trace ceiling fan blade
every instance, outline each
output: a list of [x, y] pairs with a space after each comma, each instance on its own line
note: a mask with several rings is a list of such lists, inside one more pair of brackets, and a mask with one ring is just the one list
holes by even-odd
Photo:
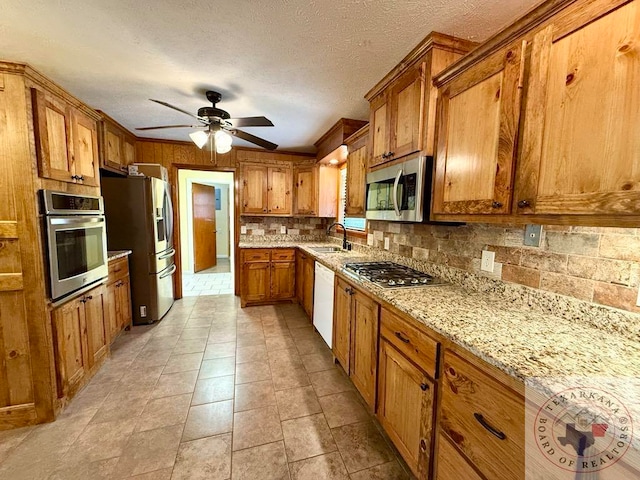
[[136, 128], [136, 130], [144, 131], [149, 130], [163, 129], [180, 128], [202, 128], [207, 126], [205, 125], [166, 125], [164, 126], [142, 127]]
[[240, 130], [236, 129], [229, 129], [228, 132], [239, 138], [262, 147], [268, 150], [275, 150], [278, 146], [278, 145], [261, 138]]
[[257, 117], [252, 117], [232, 118], [228, 120], [235, 127], [270, 127], [274, 125], [270, 120], [263, 116], [255, 116]]
[[175, 106], [163, 101], [152, 99], [148, 99], [154, 102], [167, 107], [175, 110], [190, 116], [197, 119], [202, 122], [208, 125], [209, 121], [209, 120], [203, 117], [201, 117], [192, 113]]

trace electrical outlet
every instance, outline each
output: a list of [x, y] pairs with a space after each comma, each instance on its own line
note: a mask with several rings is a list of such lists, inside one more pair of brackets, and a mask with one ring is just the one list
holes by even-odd
[[247, 227], [245, 226], [241, 226], [241, 232], [239, 233], [243, 234], [247, 234]]
[[482, 251], [481, 266], [481, 271], [493, 272], [494, 270], [495, 256], [495, 252], [491, 251], [484, 250]]
[[147, 315], [147, 307], [145, 305], [141, 305], [140, 308], [140, 314], [142, 318], [145, 318]]
[[280, 233], [283, 234], [287, 234], [287, 227], [283, 225], [283, 226], [280, 227]]
[[368, 234], [367, 235], [367, 245], [372, 246], [374, 245], [374, 235], [370, 233]]
[[384, 242], [384, 248], [385, 250], [389, 250], [390, 246], [390, 239], [389, 237], [385, 237]]

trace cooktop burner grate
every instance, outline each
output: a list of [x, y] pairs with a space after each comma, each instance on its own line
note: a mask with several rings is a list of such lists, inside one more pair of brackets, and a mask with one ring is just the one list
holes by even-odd
[[383, 287], [390, 288], [420, 286], [441, 285], [446, 282], [427, 274], [402, 265], [391, 262], [361, 262], [359, 263], [349, 263], [345, 265], [345, 269], [362, 279], [365, 279]]

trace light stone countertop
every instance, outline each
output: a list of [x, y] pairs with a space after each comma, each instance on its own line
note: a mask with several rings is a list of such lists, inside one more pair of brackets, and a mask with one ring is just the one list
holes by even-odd
[[640, 342], [584, 324], [528, 309], [515, 307], [511, 302], [495, 294], [476, 292], [454, 285], [401, 288], [383, 288], [345, 273], [342, 269], [345, 263], [381, 260], [373, 256], [353, 251], [323, 254], [316, 253], [309, 247], [335, 245], [330, 243], [281, 242], [258, 243], [247, 242], [240, 244], [240, 248], [263, 248], [298, 247], [326, 266], [345, 275], [351, 282], [397, 308], [428, 328], [433, 330], [517, 379], [524, 380], [531, 377], [568, 376], [605, 377], [640, 377]]
[[122, 258], [129, 256], [132, 252], [131, 250], [117, 250], [115, 251], [108, 251], [107, 254], [108, 262], [109, 262]]

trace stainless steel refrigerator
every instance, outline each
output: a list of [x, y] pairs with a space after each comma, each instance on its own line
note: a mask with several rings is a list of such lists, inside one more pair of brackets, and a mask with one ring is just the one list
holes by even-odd
[[160, 320], [170, 309], [174, 301], [173, 276], [176, 269], [174, 261], [175, 253], [173, 241], [173, 212], [169, 183], [155, 177], [102, 177], [101, 182], [105, 209], [108, 250], [131, 250], [130, 267], [134, 325], [147, 324]]

